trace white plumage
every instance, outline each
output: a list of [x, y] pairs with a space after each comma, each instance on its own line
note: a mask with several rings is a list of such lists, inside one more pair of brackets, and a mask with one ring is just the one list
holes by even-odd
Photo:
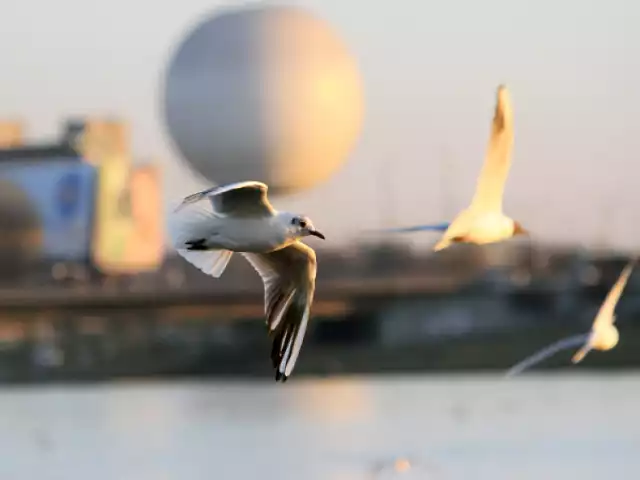
[[197, 268], [209, 275], [220, 277], [226, 268], [234, 252], [241, 252], [262, 278], [265, 288], [265, 308], [266, 320], [272, 340], [271, 360], [276, 372], [276, 380], [286, 381], [294, 369], [303, 341], [310, 315], [310, 309], [315, 291], [316, 257], [313, 250], [299, 241], [302, 237], [311, 235], [324, 239], [307, 217], [273, 209], [267, 198], [267, 187], [264, 183], [250, 181], [212, 188], [186, 197], [176, 210], [170, 221], [170, 232], [173, 244], [180, 255]]
[[615, 308], [637, 261], [634, 257], [624, 268], [617, 281], [611, 289], [599, 310], [589, 332], [562, 339], [520, 362], [507, 372], [507, 376], [513, 376], [540, 362], [561, 350], [582, 345], [580, 349], [573, 355], [572, 360], [574, 364], [583, 360], [587, 353], [591, 350], [608, 351], [615, 347], [619, 340], [619, 333], [615, 325]]

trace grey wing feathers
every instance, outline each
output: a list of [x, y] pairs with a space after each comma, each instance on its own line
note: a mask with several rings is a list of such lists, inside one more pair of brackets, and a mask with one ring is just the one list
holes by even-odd
[[210, 200], [213, 208], [216, 213], [227, 216], [227, 215], [241, 217], [272, 216], [274, 211], [269, 202], [267, 196], [268, 187], [264, 183], [252, 181], [246, 182], [240, 182], [212, 188], [187, 196], [176, 210], [177, 211], [187, 205], [192, 204], [207, 198]]
[[308, 322], [315, 289], [316, 259], [314, 250], [297, 241], [289, 247], [266, 254], [242, 253], [262, 277], [265, 288], [265, 308], [266, 320], [272, 340], [271, 358], [273, 367], [276, 371], [276, 380], [286, 381], [294, 367], [302, 345]]
[[506, 374], [507, 377], [516, 375], [562, 350], [580, 345], [589, 340], [589, 334], [579, 334], [566, 338], [562, 339], [546, 347], [520, 362], [509, 370]]

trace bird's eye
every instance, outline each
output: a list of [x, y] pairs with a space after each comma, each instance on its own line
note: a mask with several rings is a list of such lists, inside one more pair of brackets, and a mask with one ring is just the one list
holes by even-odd
[[299, 224], [301, 228], [306, 228], [307, 224], [306, 221], [302, 220], [301, 221], [300, 219]]

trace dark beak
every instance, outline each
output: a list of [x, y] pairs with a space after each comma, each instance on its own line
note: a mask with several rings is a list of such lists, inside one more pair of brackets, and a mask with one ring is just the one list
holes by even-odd
[[320, 232], [316, 230], [313, 230], [309, 232], [311, 236], [312, 235], [315, 236], [321, 239], [325, 240], [325, 236]]
[[515, 224], [514, 234], [517, 235], [522, 235], [529, 236], [530, 234], [530, 232], [522, 227], [523, 226], [518, 223]]

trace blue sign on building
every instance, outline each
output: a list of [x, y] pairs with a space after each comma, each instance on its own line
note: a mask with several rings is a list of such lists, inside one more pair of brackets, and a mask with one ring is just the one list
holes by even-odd
[[43, 242], [43, 257], [53, 260], [84, 260], [89, 258], [92, 235], [95, 189], [97, 172], [95, 168], [74, 158], [66, 160], [27, 162], [0, 162], [0, 180], [8, 181], [19, 187], [26, 195], [37, 212], [42, 224]]

